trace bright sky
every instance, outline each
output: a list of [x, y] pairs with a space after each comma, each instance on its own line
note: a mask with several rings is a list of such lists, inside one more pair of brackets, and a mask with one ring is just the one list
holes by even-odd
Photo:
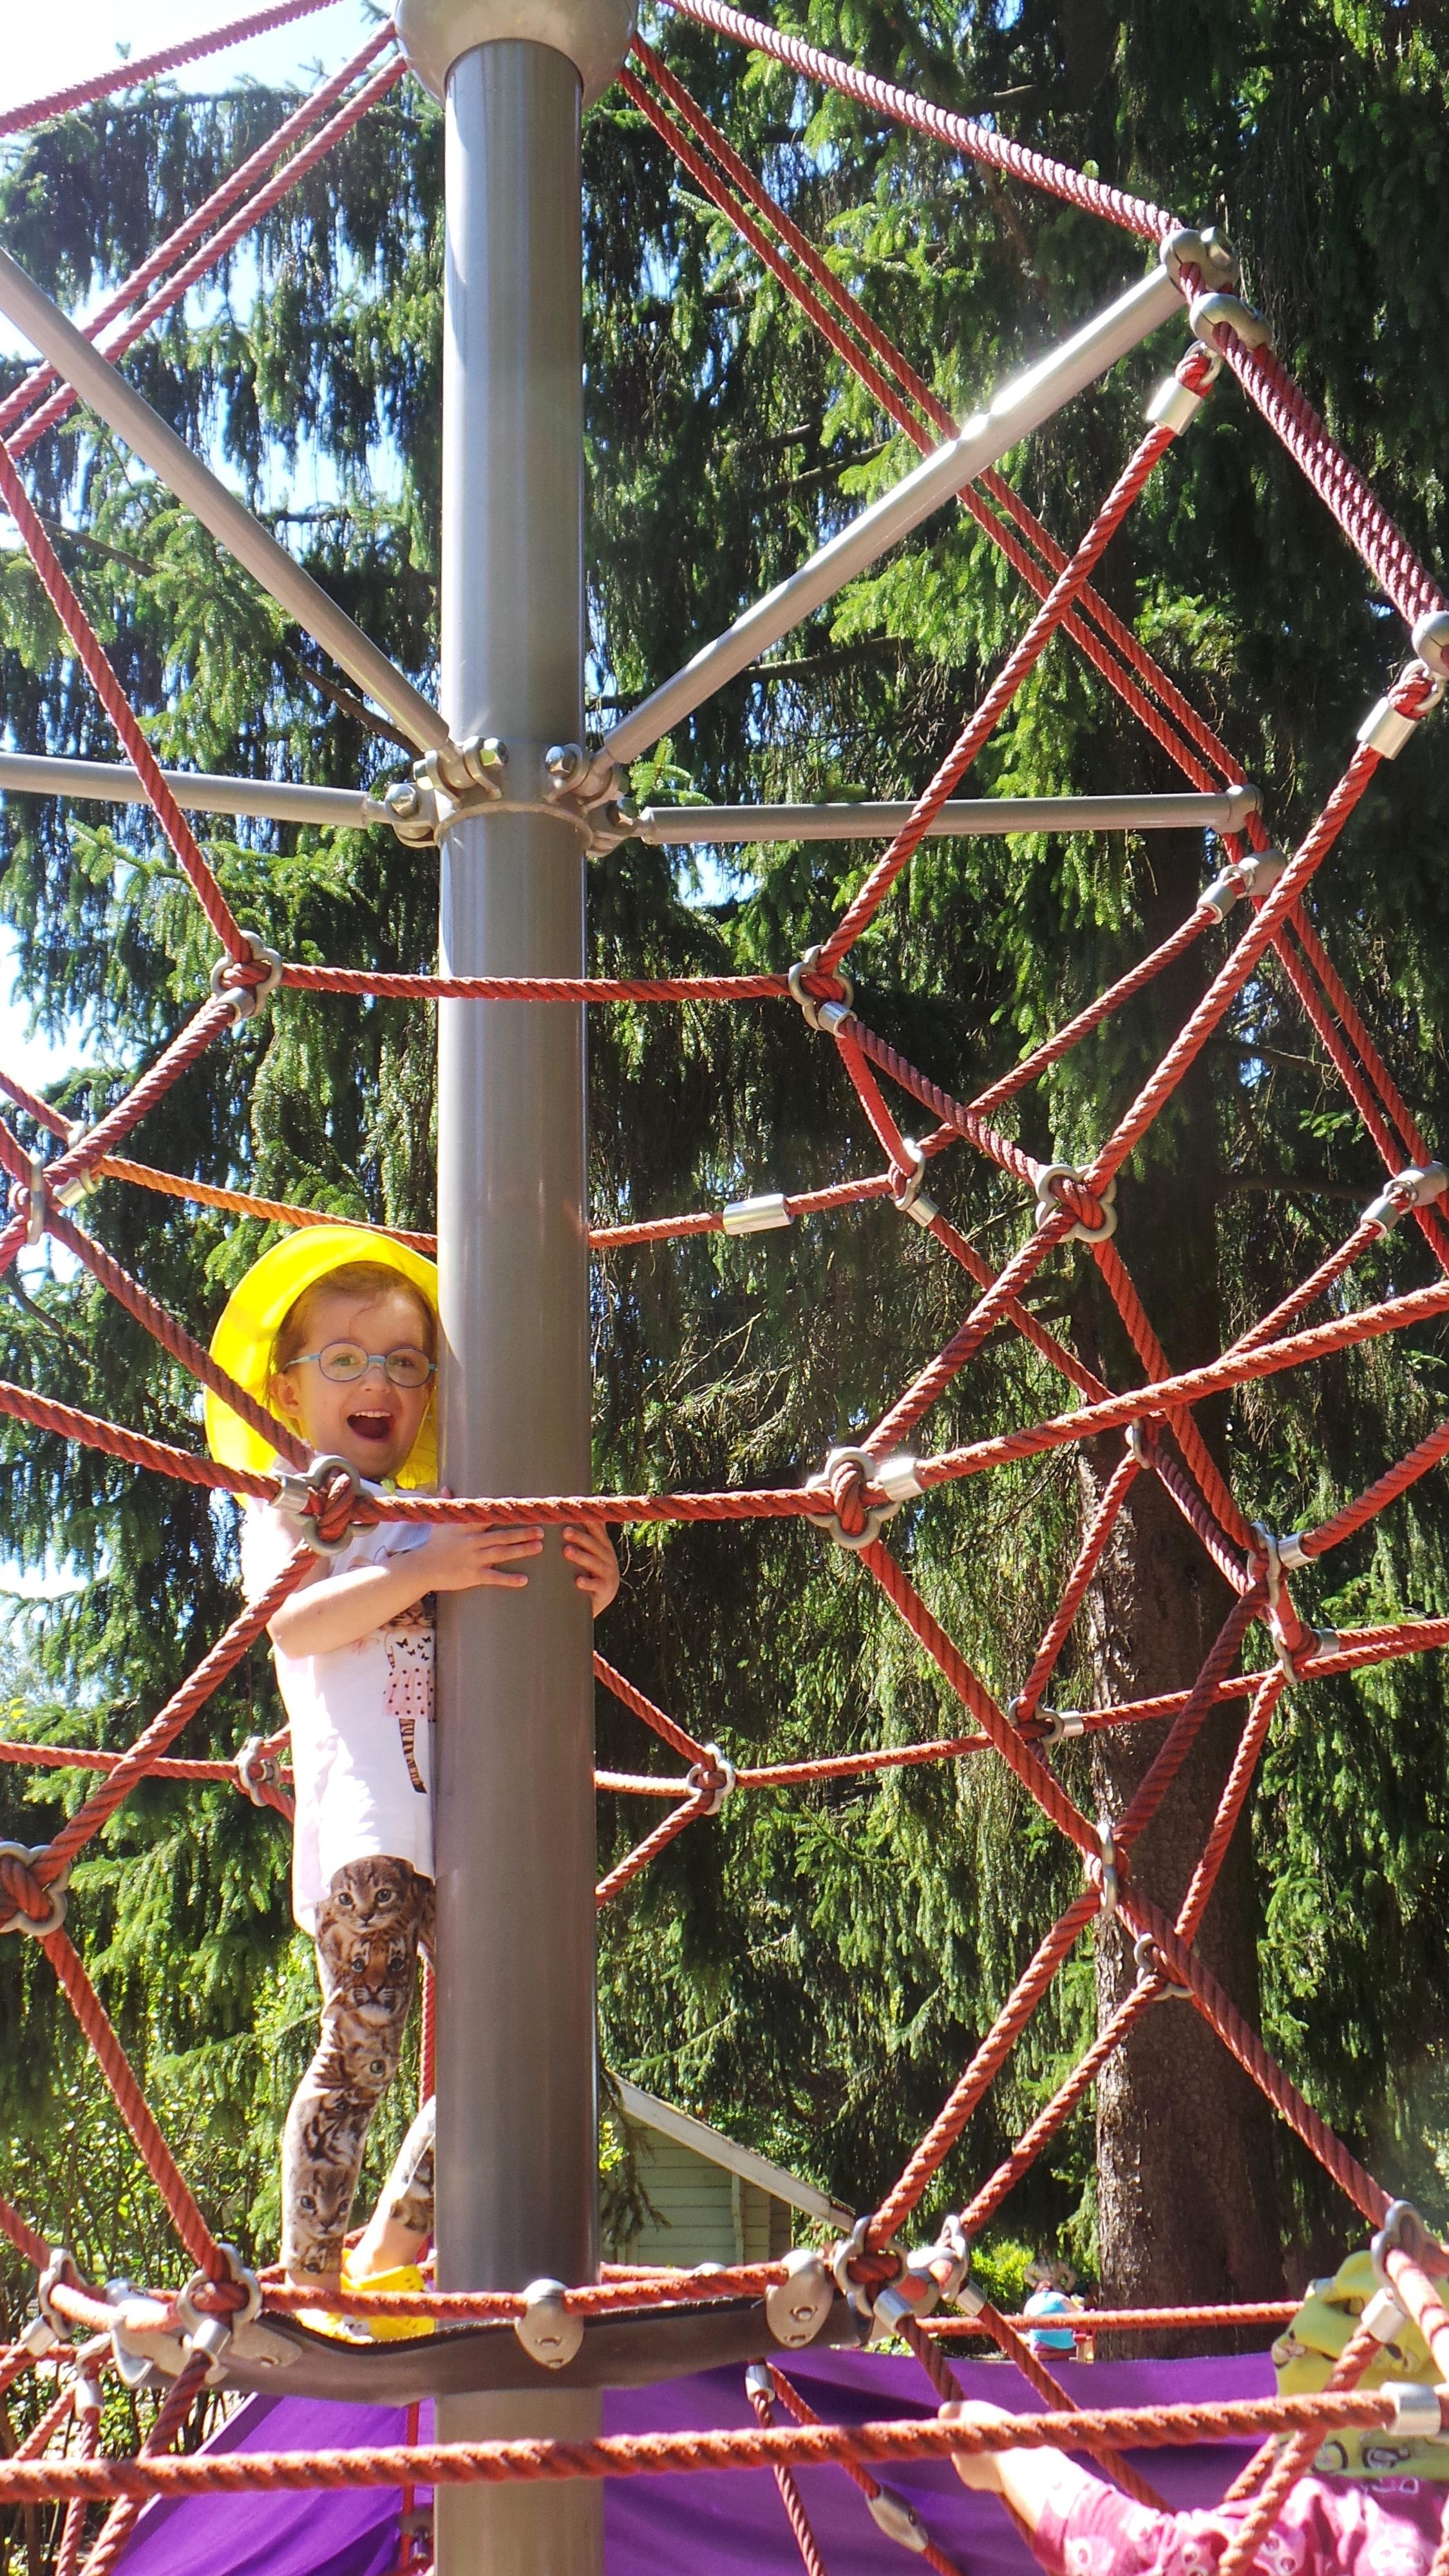
[[[60, 0], [49, 9], [6, 8], [5, 43], [0, 49], [0, 111], [107, 69], [125, 51], [132, 60], [255, 12], [267, 0]], [[210, 90], [241, 77], [269, 83], [307, 82], [318, 64], [325, 74], [341, 65], [377, 23], [377, 14], [361, 0], [333, 0], [334, 4], [277, 31], [206, 59], [172, 76], [186, 87]]]

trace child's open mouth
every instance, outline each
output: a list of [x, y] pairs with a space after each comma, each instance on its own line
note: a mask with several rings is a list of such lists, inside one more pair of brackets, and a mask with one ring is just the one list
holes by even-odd
[[347, 1415], [349, 1430], [361, 1440], [379, 1442], [390, 1438], [393, 1428], [393, 1417], [387, 1412], [358, 1410]]

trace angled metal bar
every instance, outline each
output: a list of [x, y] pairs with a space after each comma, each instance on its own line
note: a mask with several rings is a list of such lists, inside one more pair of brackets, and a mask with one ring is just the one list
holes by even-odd
[[[1220, 833], [1240, 831], [1261, 798], [1251, 785], [1215, 794], [1193, 793], [1134, 796], [1077, 796], [959, 800], [946, 803], [927, 827], [927, 837], [1004, 836], [1050, 832], [1099, 832], [1214, 829]], [[914, 809], [908, 801], [798, 805], [644, 807], [639, 814], [637, 837], [656, 845], [732, 845], [890, 838], [904, 826]]]
[[[325, 826], [359, 828], [388, 822], [386, 810], [363, 790], [334, 789], [266, 780], [252, 780], [165, 769], [161, 775], [183, 810]], [[146, 804], [148, 800], [137, 771], [130, 766], [0, 752], [0, 795], [18, 792], [107, 804]]]
[[604, 748], [621, 764], [641, 756], [671, 729], [945, 502], [1181, 309], [1181, 297], [1165, 269], [1159, 265], [1051, 355], [1003, 387], [985, 411], [972, 416], [956, 439], [939, 448], [813, 555], [799, 570], [751, 607], [605, 736]]
[[428, 749], [447, 743], [444, 719], [129, 384], [7, 252], [0, 250], [0, 309], [92, 409], [107, 422], [277, 602], [336, 660], [364, 693], [382, 707], [407, 736]]

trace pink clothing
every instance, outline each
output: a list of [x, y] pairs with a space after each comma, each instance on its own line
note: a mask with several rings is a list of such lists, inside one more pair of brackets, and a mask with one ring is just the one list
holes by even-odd
[[[1384, 2477], [1367, 2484], [1307, 2476], [1291, 2491], [1258, 2548], [1255, 2564], [1263, 2576], [1426, 2576], [1439, 2542], [1449, 2489], [1414, 2477]], [[1065, 2458], [1033, 2542], [1034, 2554], [1049, 2576], [1212, 2576], [1247, 2511], [1243, 2505], [1165, 2515], [1140, 2505]]]

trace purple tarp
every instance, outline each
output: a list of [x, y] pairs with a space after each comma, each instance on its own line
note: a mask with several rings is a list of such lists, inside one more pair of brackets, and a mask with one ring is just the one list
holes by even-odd
[[[398, 2562], [400, 2498], [397, 2491], [377, 2489], [187, 2500], [148, 2507], [122, 2560], [128, 2576], [385, 2576]], [[800, 2561], [771, 2473], [751, 2470], [609, 2480], [606, 2489], [607, 2576], [799, 2576]], [[1022, 2576], [1035, 2565], [997, 2499], [969, 2493], [944, 2463], [881, 2470], [882, 2483], [907, 2493], [935, 2540], [980, 2576]], [[1081, 2404], [1104, 2405], [1207, 2401], [1272, 2394], [1273, 2367], [1266, 2354], [1214, 2360], [1059, 2365], [1059, 2375]], [[407, 2410], [292, 2399], [248, 2400], [210, 2446], [214, 2451], [352, 2448], [406, 2440]], [[840, 2423], [930, 2412], [921, 2372], [909, 2359], [829, 2352], [787, 2359], [791, 2378], [820, 2415]], [[612, 2434], [754, 2426], [740, 2371], [731, 2369], [605, 2396], [605, 2429]], [[830, 2576], [901, 2576], [904, 2554], [872, 2523], [863, 2496], [837, 2467], [803, 2472], [800, 2485]], [[1249, 2454], [1247, 2446], [1203, 2445], [1139, 2455], [1144, 2472], [1173, 2506], [1216, 2502]], [[956, 2363], [967, 2394], [1028, 2412], [1037, 2403], [1013, 2371], [999, 2363]], [[423, 2408], [422, 2439], [430, 2438], [430, 2409]]]

